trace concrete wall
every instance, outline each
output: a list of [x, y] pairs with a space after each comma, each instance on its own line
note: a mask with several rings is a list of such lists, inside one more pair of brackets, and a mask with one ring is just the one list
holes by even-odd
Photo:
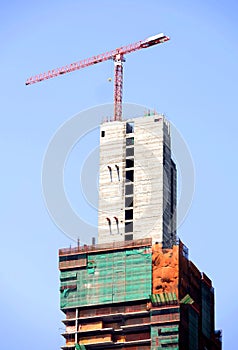
[[[99, 200], [98, 231], [99, 229], [98, 242], [103, 243], [131, 239], [133, 233], [133, 239], [152, 237], [153, 241], [163, 242], [167, 245], [174, 241], [176, 224], [176, 209], [176, 170], [171, 158], [169, 125], [163, 116], [153, 115], [122, 121], [110, 122], [101, 124], [100, 161]], [[132, 122], [134, 126], [134, 133], [127, 133], [126, 124]], [[126, 195], [131, 184], [134, 190], [131, 195]], [[133, 173], [133, 182], [125, 180]], [[129, 142], [131, 138], [134, 138], [133, 143]], [[134, 155], [130, 154], [134, 149]], [[130, 219], [132, 212], [134, 217]], [[174, 233], [171, 238], [171, 231]], [[126, 216], [130, 217], [126, 221]], [[127, 205], [125, 202], [127, 197]]]

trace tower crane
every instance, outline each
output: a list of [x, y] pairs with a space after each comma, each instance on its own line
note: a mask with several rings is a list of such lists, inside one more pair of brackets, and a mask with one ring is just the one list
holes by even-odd
[[155, 35], [147, 38], [147, 39], [112, 50], [83, 60], [78, 61], [62, 67], [54, 69], [44, 73], [39, 74], [35, 76], [28, 78], [25, 84], [29, 85], [58, 76], [63, 74], [68, 73], [105, 61], [112, 59], [114, 62], [114, 120], [118, 121], [122, 120], [122, 100], [123, 78], [123, 64], [125, 61], [124, 55], [145, 48], [168, 41], [170, 38], [162, 33]]

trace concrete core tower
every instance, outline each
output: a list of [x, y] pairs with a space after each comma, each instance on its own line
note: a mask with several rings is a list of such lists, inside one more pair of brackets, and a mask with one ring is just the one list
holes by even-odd
[[164, 247], [172, 245], [176, 239], [176, 168], [171, 156], [171, 143], [169, 122], [160, 114], [121, 121], [108, 122], [101, 124], [100, 153], [99, 205], [98, 228], [98, 243], [132, 240], [151, 237], [153, 242], [163, 243]]

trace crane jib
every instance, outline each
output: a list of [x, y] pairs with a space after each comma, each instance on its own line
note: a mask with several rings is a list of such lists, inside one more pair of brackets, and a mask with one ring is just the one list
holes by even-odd
[[49, 79], [87, 67], [110, 59], [113, 59], [115, 63], [114, 101], [114, 120], [121, 120], [122, 116], [122, 97], [123, 75], [123, 70], [122, 68], [124, 60], [124, 55], [145, 48], [168, 41], [170, 38], [166, 36], [162, 33], [155, 35], [147, 38], [147, 39], [112, 50], [77, 62], [72, 63], [68, 65], [45, 72], [29, 78], [25, 84], [29, 85]]

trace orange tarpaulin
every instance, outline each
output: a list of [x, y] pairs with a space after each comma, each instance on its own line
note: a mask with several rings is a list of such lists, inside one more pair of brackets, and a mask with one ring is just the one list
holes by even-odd
[[171, 248], [163, 249], [161, 244], [154, 244], [152, 247], [152, 282], [153, 294], [157, 294], [165, 292], [170, 293], [168, 292], [174, 293], [178, 296], [178, 283], [179, 267], [178, 263], [179, 257], [179, 246], [175, 245]]

